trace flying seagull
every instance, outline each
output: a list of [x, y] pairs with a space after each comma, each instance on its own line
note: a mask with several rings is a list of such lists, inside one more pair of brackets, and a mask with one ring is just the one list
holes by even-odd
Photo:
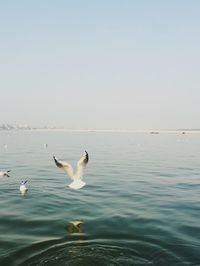
[[9, 171], [0, 172], [0, 177], [7, 176], [5, 177], [9, 177], [11, 176], [7, 173], [11, 172], [11, 170], [7, 170]]
[[69, 186], [70, 188], [75, 189], [79, 189], [83, 187], [86, 183], [82, 181], [82, 179], [83, 171], [87, 164], [89, 160], [89, 156], [87, 152], [86, 150], [83, 155], [79, 160], [77, 163], [77, 168], [75, 174], [72, 167], [69, 163], [59, 160], [54, 156], [53, 156], [56, 166], [64, 170], [67, 174], [73, 181]]

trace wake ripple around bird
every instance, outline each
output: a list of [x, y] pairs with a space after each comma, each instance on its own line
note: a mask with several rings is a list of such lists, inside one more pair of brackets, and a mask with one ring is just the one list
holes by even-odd
[[52, 240], [44, 242], [35, 244], [30, 246], [15, 253], [16, 254], [12, 258], [7, 258], [3, 261], [4, 265], [10, 265], [31, 266], [35, 265], [39, 266], [52, 265], [66, 266], [71, 265], [75, 266], [78, 265], [84, 266], [85, 265], [94, 265], [98, 266], [109, 265], [109, 266], [116, 265], [152, 265], [151, 262], [142, 257], [137, 251], [131, 248], [123, 247], [100, 241], [94, 241], [90, 240], [86, 241], [80, 241], [82, 240], [67, 242], [61, 242], [57, 240]]
[[[79, 265], [83, 266], [85, 265], [106, 266], [125, 265], [129, 266], [140, 265], [190, 265], [190, 256], [186, 257], [189, 252], [190, 248], [198, 250], [200, 246], [193, 246], [173, 244], [167, 248], [161, 247], [154, 244], [145, 242], [141, 243], [136, 242], [131, 248], [121, 244], [124, 242], [121, 241], [120, 245], [115, 242], [107, 240], [76, 240], [62, 240], [51, 240], [31, 245], [15, 253], [11, 258], [5, 258], [2, 265], [33, 266], [46, 266], [44, 265], [52, 266], [56, 265], [63, 266], [73, 265], [74, 266]], [[188, 264], [185, 264], [186, 260]]]

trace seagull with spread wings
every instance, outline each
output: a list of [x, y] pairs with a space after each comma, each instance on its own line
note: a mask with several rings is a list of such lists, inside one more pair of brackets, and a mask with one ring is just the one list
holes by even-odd
[[83, 171], [87, 164], [89, 160], [89, 156], [87, 152], [86, 150], [82, 156], [77, 163], [77, 168], [75, 172], [75, 174], [72, 167], [69, 163], [59, 160], [54, 156], [53, 157], [56, 165], [67, 173], [67, 174], [73, 181], [69, 186], [70, 188], [75, 189], [79, 189], [83, 187], [86, 183], [82, 181], [82, 179]]

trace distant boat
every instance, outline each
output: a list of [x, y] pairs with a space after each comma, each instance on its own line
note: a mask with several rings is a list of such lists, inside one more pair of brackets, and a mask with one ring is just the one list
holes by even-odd
[[151, 131], [150, 134], [159, 134], [159, 132], [155, 131]]

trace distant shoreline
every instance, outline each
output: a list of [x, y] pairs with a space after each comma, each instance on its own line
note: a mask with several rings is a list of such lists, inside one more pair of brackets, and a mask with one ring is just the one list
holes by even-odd
[[156, 134], [200, 134], [200, 129], [89, 129], [85, 129], [63, 128], [51, 128], [46, 127], [42, 128], [32, 127], [15, 127], [9, 126], [11, 127], [3, 128], [0, 127], [0, 132], [20, 132], [18, 131], [28, 132], [75, 132], [73, 133], [79, 132], [83, 132], [96, 133], [94, 132], [101, 133], [137, 133]]
[[56, 132], [87, 132], [91, 133], [95, 132], [100, 133], [145, 133], [154, 135], [155, 134], [195, 134], [200, 134], [200, 130], [192, 130], [188, 129], [182, 130], [140, 130], [122, 129], [75, 129], [57, 128], [47, 128], [45, 129], [36, 129], [22, 130], [25, 131], [38, 131], [43, 132], [41, 131]]

